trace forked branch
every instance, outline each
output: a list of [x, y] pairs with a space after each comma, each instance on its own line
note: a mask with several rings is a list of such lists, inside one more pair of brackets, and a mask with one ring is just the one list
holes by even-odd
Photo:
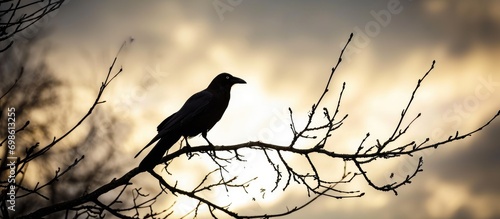
[[[423, 170], [423, 157], [419, 158], [417, 166], [414, 171], [402, 180], [382, 185], [375, 183], [364, 166], [378, 159], [392, 159], [405, 156], [412, 156], [417, 152], [431, 149], [466, 138], [485, 128], [500, 115], [500, 109], [493, 117], [478, 128], [463, 134], [456, 133], [445, 140], [433, 141], [428, 138], [424, 140], [414, 140], [405, 144], [393, 146], [400, 137], [407, 134], [410, 127], [421, 115], [407, 115], [422, 83], [434, 68], [434, 61], [429, 69], [418, 82], [401, 114], [397, 123], [387, 139], [381, 141], [377, 139], [375, 144], [366, 146], [370, 133], [366, 134], [355, 151], [351, 153], [338, 153], [326, 146], [334, 131], [340, 128], [347, 120], [347, 114], [340, 117], [339, 112], [346, 84], [344, 81], [334, 111], [322, 106], [322, 113], [318, 113], [318, 109], [327, 93], [333, 76], [342, 61], [342, 56], [353, 36], [352, 33], [340, 54], [337, 63], [331, 70], [323, 92], [312, 106], [307, 118], [305, 126], [301, 128], [297, 127], [292, 109], [289, 109], [290, 117], [290, 125], [293, 135], [289, 145], [280, 145], [257, 141], [253, 141], [232, 145], [205, 145], [181, 148], [166, 155], [162, 158], [167, 174], [175, 182], [176, 175], [168, 171], [166, 167], [176, 159], [187, 154], [192, 160], [208, 155], [209, 161], [217, 167], [205, 173], [204, 177], [193, 187], [172, 183], [153, 170], [147, 170], [158, 184], [160, 191], [154, 195], [144, 193], [142, 187], [132, 184], [131, 180], [144, 171], [134, 168], [123, 175], [76, 199], [65, 201], [49, 206], [43, 207], [20, 218], [41, 218], [62, 211], [86, 211], [99, 216], [107, 212], [119, 218], [150, 218], [171, 216], [175, 213], [173, 209], [176, 201], [166, 207], [162, 204], [159, 210], [155, 210], [155, 203], [165, 199], [169, 200], [184, 196], [193, 200], [197, 203], [184, 217], [200, 217], [204, 208], [206, 214], [216, 218], [222, 214], [234, 218], [270, 218], [290, 215], [317, 201], [320, 197], [340, 199], [362, 197], [365, 193], [359, 189], [347, 190], [339, 185], [346, 185], [358, 178], [364, 181], [374, 189], [382, 191], [391, 191], [397, 194], [397, 189], [407, 184]], [[308, 199], [298, 206], [278, 212], [265, 212], [249, 215], [240, 214], [229, 204], [222, 205], [202, 195], [221, 187], [227, 193], [237, 189], [247, 192], [258, 176], [252, 176], [247, 180], [239, 181], [241, 176], [225, 177], [232, 172], [226, 165], [233, 164], [245, 164], [248, 160], [245, 156], [245, 152], [250, 150], [266, 158], [270, 170], [274, 171], [276, 177], [271, 179], [274, 185], [270, 192], [287, 191], [292, 184], [299, 185], [308, 193]], [[119, 75], [121, 69], [115, 74], [110, 74], [116, 63], [115, 58], [94, 102], [86, 115], [71, 129], [64, 135], [38, 151], [31, 152], [31, 156], [41, 156], [82, 123], [92, 112], [95, 106], [104, 102], [99, 99], [109, 83]], [[344, 163], [343, 170], [335, 180], [330, 180], [330, 176], [321, 171], [317, 157], [327, 158], [333, 161], [338, 160]], [[298, 139], [310, 140], [310, 147], [305, 148], [295, 147]], [[116, 196], [111, 202], [105, 203], [99, 198], [113, 191]], [[323, 117], [322, 124], [313, 127], [312, 120], [319, 115]], [[124, 207], [127, 189], [132, 195], [132, 203]], [[307, 168], [297, 168], [297, 161], [301, 159]], [[293, 160], [288, 158], [285, 154], [295, 154], [297, 158]], [[29, 162], [31, 158], [24, 158], [23, 162]], [[406, 124], [407, 118], [411, 118]], [[348, 166], [354, 167], [348, 170]]]

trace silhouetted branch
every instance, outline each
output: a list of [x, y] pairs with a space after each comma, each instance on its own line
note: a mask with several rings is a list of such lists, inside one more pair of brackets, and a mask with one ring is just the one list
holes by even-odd
[[15, 87], [22, 76], [24, 71], [24, 68], [21, 68], [19, 73], [17, 77], [11, 87], [7, 88], [9, 89], [0, 97], [1, 100], [3, 98]]
[[[38, 182], [33, 189], [29, 189], [24, 187], [20, 182], [18, 186], [18, 187], [23, 190], [27, 192], [27, 193], [20, 195], [16, 196], [17, 200], [18, 199], [32, 195], [33, 193], [38, 195], [47, 200], [50, 199], [39, 192], [46, 187], [49, 186], [59, 180], [63, 175], [67, 173], [73, 168], [81, 161], [85, 158], [84, 157], [83, 154], [80, 158], [74, 159], [76, 160], [65, 169], [62, 172], [60, 168], [58, 168], [55, 172], [55, 174], [53, 178], [42, 185]], [[25, 165], [27, 165], [27, 163], [22, 163], [22, 167], [20, 169], [22, 170]], [[22, 175], [25, 175], [24, 171]]]
[[[384, 140], [376, 139], [376, 145], [364, 146], [371, 133], [366, 134], [355, 151], [351, 153], [339, 153], [325, 147], [333, 132], [341, 127], [347, 120], [348, 115], [340, 116], [339, 112], [346, 85], [344, 81], [334, 111], [323, 106], [321, 114], [317, 111], [329, 89], [333, 75], [340, 65], [344, 51], [353, 37], [352, 33], [340, 54], [336, 65], [332, 68], [327, 82], [323, 91], [307, 115], [307, 122], [303, 128], [297, 127], [292, 109], [289, 107], [290, 119], [290, 126], [293, 136], [289, 145], [284, 145], [255, 141], [231, 145], [204, 145], [192, 147], [182, 147], [164, 156], [161, 161], [168, 176], [174, 179], [171, 183], [152, 169], [147, 171], [158, 182], [159, 192], [155, 195], [143, 193], [143, 189], [131, 181], [143, 179], [136, 176], [145, 171], [135, 168], [103, 185], [76, 198], [59, 202], [38, 209], [19, 218], [41, 218], [64, 211], [73, 211], [75, 217], [82, 215], [98, 218], [108, 213], [119, 218], [145, 218], [168, 217], [174, 214], [173, 206], [177, 203], [175, 199], [184, 196], [196, 202], [183, 217], [206, 217], [201, 215], [203, 210], [213, 218], [218, 218], [220, 214], [235, 218], [269, 218], [280, 217], [292, 214], [317, 201], [319, 197], [333, 198], [337, 199], [362, 197], [365, 193], [359, 189], [345, 190], [340, 185], [350, 184], [355, 179], [362, 179], [375, 190], [394, 192], [397, 196], [397, 189], [408, 184], [422, 170], [423, 158], [419, 158], [417, 166], [413, 172], [400, 181], [394, 181], [384, 185], [377, 185], [365, 169], [365, 165], [378, 159], [391, 159], [404, 156], [412, 156], [417, 152], [438, 147], [438, 146], [466, 138], [486, 127], [500, 115], [500, 111], [479, 128], [461, 135], [457, 132], [445, 140], [433, 142], [428, 138], [424, 140], [415, 140], [405, 144], [392, 147], [396, 140], [408, 133], [409, 128], [422, 114], [413, 115], [408, 123], [404, 124], [408, 112], [422, 83], [434, 68], [434, 61], [429, 69], [418, 82], [401, 114], [393, 132]], [[299, 185], [308, 193], [308, 200], [295, 207], [278, 212], [263, 212], [252, 215], [245, 215], [232, 208], [231, 204], [221, 204], [203, 195], [218, 188], [222, 188], [228, 193], [236, 189], [248, 193], [248, 189], [259, 176], [255, 176], [241, 180], [238, 175], [229, 177], [225, 174], [232, 174], [229, 164], [244, 164], [247, 160], [243, 151], [252, 151], [266, 158], [269, 168], [275, 172], [276, 177], [271, 179], [275, 184], [271, 192], [275, 192], [280, 187], [284, 192], [292, 185]], [[200, 181], [190, 188], [184, 185], [178, 185], [174, 174], [167, 170], [168, 164], [186, 154], [192, 160], [196, 154], [200, 158], [206, 155], [210, 158], [208, 162], [217, 166], [204, 174]], [[74, 126], [60, 138], [54, 138], [53, 142], [36, 152], [36, 145], [21, 162], [28, 162], [38, 156], [42, 155], [79, 126], [92, 112], [97, 105], [105, 102], [100, 100], [102, 94], [109, 84], [122, 72], [122, 68], [112, 75], [118, 54], [111, 65], [105, 79], [102, 83], [96, 98], [86, 115]], [[342, 173], [336, 178], [332, 180], [328, 174], [320, 171], [319, 161], [315, 159], [318, 155], [333, 160], [341, 160], [344, 164]], [[164, 196], [174, 199], [173, 203], [156, 211], [155, 204]], [[297, 167], [295, 161], [288, 158], [286, 154], [293, 154], [306, 163], [307, 171]], [[312, 145], [306, 148], [296, 147], [298, 139], [312, 139]], [[313, 126], [312, 121], [319, 114], [325, 117], [320, 125]], [[103, 202], [103, 195], [113, 192], [113, 198]], [[37, 194], [44, 186], [26, 191]], [[353, 170], [348, 170], [348, 164], [353, 164]], [[132, 196], [126, 196], [128, 190]]]
[[84, 122], [92, 113], [95, 108], [98, 104], [104, 103], [105, 102], [100, 100], [103, 93], [105, 89], [114, 78], [122, 72], [122, 67], [110, 78], [109, 78], [112, 72], [115, 67], [116, 60], [123, 48], [129, 41], [124, 41], [120, 49], [115, 57], [111, 66], [110, 67], [105, 80], [102, 83], [96, 98], [94, 102], [89, 109], [85, 115], [70, 129], [59, 138], [54, 137], [53, 141], [38, 151], [34, 153], [30, 157], [26, 157], [22, 162], [28, 162], [33, 159], [42, 155], [49, 150], [60, 141], [65, 138]]
[[[60, 8], [65, 1], [66, 0], [34, 0], [30, 1], [12, 0], [1, 0], [0, 3], [3, 6], [0, 10], [0, 53], [4, 52], [12, 46], [15, 40], [15, 38], [21, 34], [21, 32], [31, 27], [45, 17]], [[3, 45], [5, 41], [8, 44]]]
[[[60, 167], [55, 171], [55, 175], [45, 183], [37, 182], [32, 189], [22, 184], [22, 180], [26, 174], [27, 168], [30, 163], [36, 159], [44, 157], [49, 150], [59, 142], [75, 130], [90, 116], [97, 105], [101, 103], [100, 99], [106, 87], [110, 84], [111, 80], [121, 73], [121, 69], [112, 75], [116, 58], [115, 57], [113, 64], [109, 70], [106, 79], [102, 84], [95, 100], [86, 115], [83, 116], [76, 124], [59, 138], [54, 137], [51, 143], [38, 150], [39, 144], [38, 142], [30, 147], [26, 148], [26, 152], [24, 157], [18, 157], [14, 178], [22, 177], [21, 180], [15, 181], [16, 193], [16, 199], [22, 200], [27, 197], [33, 198], [32, 195], [36, 195], [48, 201], [49, 197], [41, 192], [46, 188], [52, 186], [66, 174], [68, 174], [85, 157], [83, 155], [75, 159], [76, 160], [62, 171]], [[94, 210], [103, 206], [98, 205], [97, 207], [88, 207], [84, 209], [92, 209], [88, 211], [93, 214], [96, 213]], [[2, 180], [1, 185], [2, 187], [6, 188], [11, 184]], [[17, 130], [18, 133], [26, 128], [30, 121], [27, 121], [24, 126]], [[4, 165], [3, 164], [2, 171], [9, 171], [9, 168]], [[2, 201], [4, 204], [6, 195], [2, 194]], [[6, 163], [6, 159], [2, 159], [2, 164]], [[17, 193], [20, 189], [24, 193]], [[7, 214], [2, 218], [9, 218]], [[96, 204], [99, 204], [97, 200], [95, 198]], [[111, 203], [112, 205], [118, 201], [115, 201]], [[122, 47], [128, 42], [124, 42]], [[66, 209], [72, 209], [71, 207]], [[118, 53], [116, 57], [120, 54]]]

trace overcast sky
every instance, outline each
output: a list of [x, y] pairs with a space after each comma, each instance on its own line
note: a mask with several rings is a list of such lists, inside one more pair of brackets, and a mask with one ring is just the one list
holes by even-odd
[[[124, 150], [130, 152], [130, 162], [140, 162], [132, 157], [155, 133], [156, 125], [179, 108], [190, 95], [205, 88], [213, 77], [224, 71], [247, 80], [247, 84], [233, 87], [230, 105], [221, 121], [208, 134], [214, 144], [228, 144], [256, 140], [287, 145], [291, 135], [286, 107], [292, 107], [300, 125], [304, 121], [311, 106], [318, 98], [341, 49], [352, 31], [355, 35], [335, 76], [324, 106], [334, 107], [343, 81], [347, 84], [340, 114], [350, 114], [345, 125], [333, 135], [329, 147], [343, 152], [352, 151], [368, 131], [373, 134], [368, 143], [389, 136], [416, 83], [436, 60], [436, 67], [423, 84], [409, 113], [415, 115], [420, 111], [423, 115], [408, 132], [407, 139], [420, 140], [430, 137], [432, 142], [442, 140], [458, 131], [464, 133], [482, 125], [500, 109], [500, 1], [475, 1], [413, 1], [409, 0], [339, 1], [244, 0], [238, 1], [175, 1], [135, 2], [111, 1], [104, 2], [71, 0], [42, 24], [48, 33], [39, 43], [38, 48], [49, 48], [43, 58], [58, 77], [71, 85], [66, 88], [79, 97], [74, 103], [90, 102], [120, 44], [129, 37], [136, 39], [119, 60], [125, 72], [117, 78], [106, 97], [108, 105], [130, 122], [133, 133], [124, 145]], [[356, 182], [352, 187], [367, 192], [363, 198], [338, 200], [323, 198], [290, 218], [500, 218], [500, 213], [500, 146], [500, 121], [497, 120], [482, 132], [461, 142], [449, 144], [424, 155], [424, 170], [412, 183], [399, 190], [398, 196], [373, 190], [363, 181]], [[287, 209], [308, 198], [304, 192], [289, 191], [285, 193], [278, 192], [249, 205], [240, 203], [237, 208], [257, 211]], [[377, 162], [370, 173], [382, 184], [391, 172], [406, 174], [416, 161], [410, 158], [389, 163]], [[327, 160], [318, 160], [319, 166], [332, 164]], [[204, 140], [196, 139], [192, 142], [203, 144]], [[240, 199], [249, 200], [259, 193]], [[269, 123], [278, 120], [278, 125]], [[254, 166], [259, 167], [258, 158]]]

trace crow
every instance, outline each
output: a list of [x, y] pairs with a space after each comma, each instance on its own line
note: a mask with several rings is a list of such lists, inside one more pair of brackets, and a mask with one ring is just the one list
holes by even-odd
[[207, 132], [220, 120], [228, 105], [230, 98], [230, 91], [232, 86], [239, 83], [246, 84], [244, 80], [233, 76], [228, 73], [221, 73], [213, 79], [207, 88], [191, 96], [177, 112], [171, 115], [159, 124], [157, 128], [158, 134], [142, 149], [135, 155], [134, 159], [145, 149], [157, 141], [158, 142], [144, 159], [139, 163], [139, 169], [144, 170], [152, 169], [158, 164], [165, 153], [170, 148], [183, 136], [186, 140], [186, 146], [190, 146], [187, 142], [187, 137], [193, 137], [201, 133], [202, 137], [206, 140], [209, 145], [213, 145], [207, 138]]

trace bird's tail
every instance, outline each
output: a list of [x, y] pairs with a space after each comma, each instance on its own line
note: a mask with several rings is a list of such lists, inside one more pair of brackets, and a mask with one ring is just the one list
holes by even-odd
[[171, 148], [180, 138], [181, 134], [176, 131], [175, 131], [165, 134], [152, 149], [144, 158], [139, 165], [139, 169], [144, 170], [152, 169], [152, 168], [158, 164], [163, 156], [167, 150]]

